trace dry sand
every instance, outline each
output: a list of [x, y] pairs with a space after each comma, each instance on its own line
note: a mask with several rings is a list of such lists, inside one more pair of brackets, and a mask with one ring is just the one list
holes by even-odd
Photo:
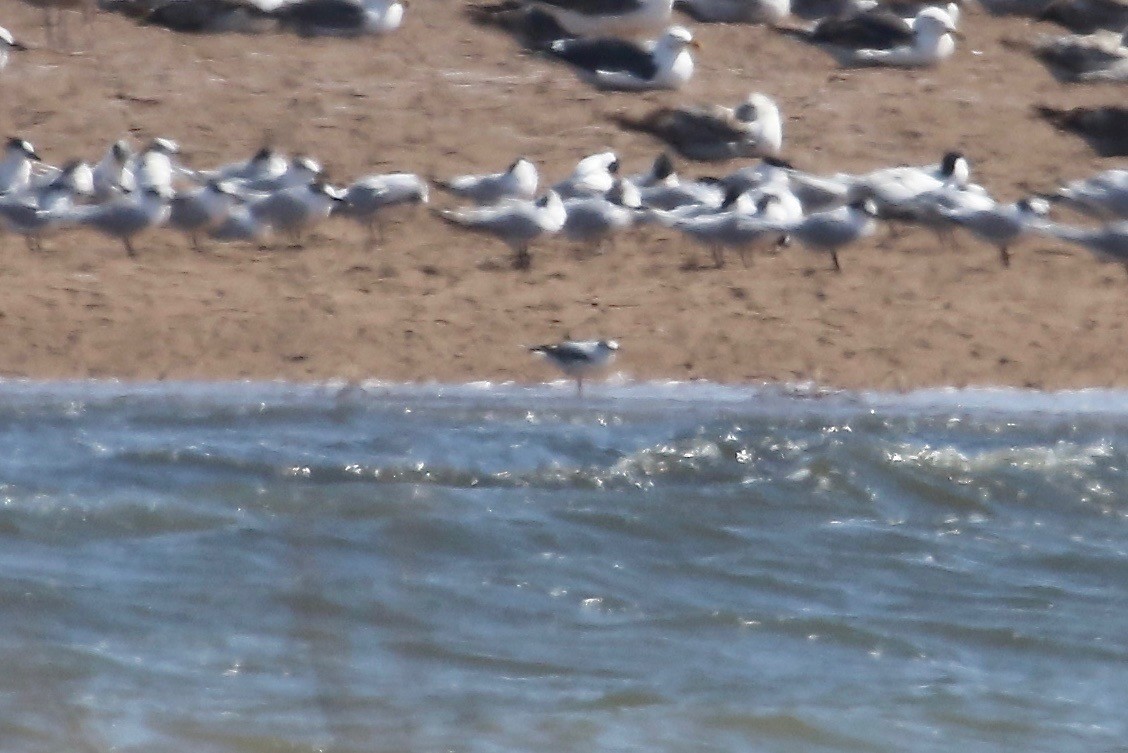
[[[1123, 270], [1051, 241], [1026, 242], [1005, 271], [993, 250], [964, 235], [952, 250], [925, 231], [877, 237], [842, 253], [843, 274], [830, 272], [828, 259], [794, 248], [719, 270], [694, 268], [708, 257], [669, 230], [646, 230], [623, 238], [612, 252], [579, 260], [565, 241], [537, 245], [531, 273], [509, 270], [504, 246], [488, 238], [457, 234], [423, 212], [394, 220], [381, 250], [366, 252], [360, 229], [343, 221], [322, 225], [300, 251], [231, 244], [197, 255], [181, 237], [165, 230], [142, 238], [139, 258], [129, 260], [116, 242], [81, 230], [51, 237], [43, 254], [29, 254], [20, 237], [0, 237], [0, 375], [31, 378], [232, 379], [542, 380], [556, 376], [518, 346], [565, 337], [617, 337], [624, 347], [616, 369], [635, 379], [810, 380], [833, 386], [895, 389], [937, 385], [1128, 386], [1128, 278]], [[408, 170], [432, 176], [499, 168], [521, 153], [537, 161], [547, 182], [562, 178], [581, 155], [610, 147], [622, 154], [627, 171], [642, 170], [659, 150], [655, 141], [611, 126], [607, 116], [699, 101], [733, 102], [758, 89], [776, 98], [785, 114], [785, 155], [803, 169], [831, 172], [930, 162], [954, 147], [970, 155], [976, 179], [1005, 201], [1125, 162], [1097, 158], [1081, 139], [1059, 133], [1032, 115], [1032, 105], [1074, 106], [1122, 102], [1123, 87], [1066, 87], [1025, 52], [1002, 43], [1057, 29], [971, 9], [962, 23], [967, 36], [954, 58], [933, 71], [839, 70], [829, 55], [761, 27], [695, 26], [703, 47], [696, 76], [683, 92], [602, 95], [579, 83], [566, 68], [521, 53], [511, 38], [468, 24], [452, 0], [413, 0], [403, 28], [389, 38], [304, 40], [289, 35], [185, 37], [102, 12], [79, 38], [80, 56], [39, 49], [15, 57], [0, 77], [0, 132], [28, 137], [49, 162], [98, 157], [115, 138], [178, 138], [192, 167], [243, 159], [268, 139], [282, 149], [316, 155], [339, 183], [370, 172]], [[35, 44], [43, 40], [37, 11], [14, 0], [3, 0], [1, 23]], [[721, 169], [682, 164], [691, 175]]]

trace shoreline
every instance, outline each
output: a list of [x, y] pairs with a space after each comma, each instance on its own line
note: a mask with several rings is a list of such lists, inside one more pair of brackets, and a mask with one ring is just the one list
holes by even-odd
[[[529, 274], [508, 270], [505, 247], [491, 239], [454, 232], [421, 211], [392, 217], [383, 247], [369, 254], [361, 228], [334, 220], [316, 229], [301, 251], [218, 244], [201, 255], [169, 230], [139, 238], [137, 259], [127, 259], [118, 243], [81, 230], [50, 236], [43, 254], [30, 254], [16, 235], [0, 236], [0, 376], [22, 378], [229, 379], [440, 381], [511, 380], [533, 384], [556, 378], [554, 370], [521, 351], [521, 346], [566, 339], [615, 338], [624, 346], [615, 368], [635, 379], [707, 379], [718, 383], [809, 382], [843, 388], [901, 391], [921, 387], [1128, 388], [1128, 281], [1122, 269], [1098, 264], [1085, 252], [1039, 238], [1015, 248], [1012, 269], [1000, 268], [996, 251], [961, 233], [951, 248], [926, 231], [884, 232], [842, 254], [843, 273], [835, 275], [824, 257], [793, 248], [707, 269], [708, 252], [656, 227], [623, 237], [605, 254], [578, 258], [572, 246], [557, 239], [535, 246]], [[950, 61], [922, 71], [838, 69], [829, 56], [761, 27], [693, 24], [703, 47], [696, 76], [683, 92], [597, 94], [559, 65], [520, 53], [506, 36], [472, 26], [447, 3], [413, 3], [401, 30], [377, 40], [299, 40], [287, 35], [181, 36], [99, 12], [90, 31], [97, 41], [81, 58], [40, 49], [21, 54], [0, 76], [9, 108], [1, 115], [3, 131], [28, 138], [52, 164], [79, 155], [95, 160], [115, 138], [166, 135], [182, 142], [186, 164], [200, 169], [247, 156], [268, 140], [287, 152], [312, 154], [340, 184], [366, 173], [408, 170], [430, 177], [501, 168], [520, 151], [537, 160], [545, 186], [563, 177], [582, 155], [614, 148], [628, 173], [647, 168], [661, 148], [648, 137], [617, 130], [610, 117], [692, 102], [736, 102], [754, 88], [777, 99], [784, 117], [784, 155], [803, 169], [824, 173], [933, 162], [945, 151], [959, 148], [971, 158], [973, 178], [1004, 202], [1125, 163], [1096, 156], [1081, 139], [1059, 133], [1031, 112], [1035, 105], [1075, 106], [1107, 103], [1122, 87], [1062, 85], [1031, 56], [1003, 42], [1055, 31], [1057, 27], [970, 10], [965, 21], [967, 38]], [[4, 22], [35, 37], [41, 15], [17, 4]], [[676, 160], [679, 169], [692, 176], [736, 169], [748, 161], [705, 166]], [[433, 208], [458, 204], [435, 191]]]

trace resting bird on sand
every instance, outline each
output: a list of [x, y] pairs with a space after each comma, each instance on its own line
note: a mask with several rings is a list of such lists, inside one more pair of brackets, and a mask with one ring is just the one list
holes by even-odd
[[435, 179], [434, 183], [442, 190], [482, 205], [493, 204], [505, 199], [532, 199], [536, 194], [539, 178], [537, 169], [531, 161], [520, 156], [503, 171], [497, 173], [460, 175], [449, 179]]
[[529, 347], [530, 351], [545, 358], [577, 383], [577, 396], [583, 397], [583, 380], [588, 374], [605, 366], [613, 360], [619, 349], [619, 344], [614, 340], [584, 341], [570, 341]]
[[744, 157], [778, 156], [782, 147], [782, 121], [777, 104], [765, 95], [754, 91], [744, 102], [733, 108], [716, 105], [703, 105], [686, 108], [660, 108], [637, 120], [623, 115], [614, 119], [623, 128], [647, 133], [665, 142], [687, 159], [706, 161], [718, 161]]
[[670, 22], [672, 10], [672, 0], [511, 0], [490, 6], [478, 6], [474, 11], [480, 19], [483, 14], [533, 14], [534, 21], [540, 13], [542, 25], [545, 17], [563, 30], [567, 36], [600, 37], [649, 38], [665, 29]]
[[553, 41], [545, 50], [548, 54], [573, 66], [580, 78], [599, 89], [631, 91], [654, 89], [678, 89], [692, 77], [695, 65], [689, 49], [700, 47], [688, 30], [679, 26], [672, 26], [656, 43], [643, 45], [619, 39], [566, 39]]
[[560, 196], [551, 189], [545, 196], [535, 202], [511, 200], [492, 206], [440, 211], [436, 213], [439, 218], [451, 224], [464, 229], [494, 236], [506, 243], [514, 253], [513, 267], [527, 271], [531, 266], [530, 244], [539, 237], [558, 233], [564, 225], [566, 218], [566, 211]]
[[1111, 105], [1100, 107], [1078, 107], [1067, 110], [1059, 110], [1048, 107], [1038, 107], [1039, 114], [1059, 129], [1075, 134], [1085, 139], [1098, 154], [1105, 157], [1128, 156], [1128, 107]]
[[933, 65], [951, 56], [955, 50], [954, 36], [960, 36], [954, 22], [946, 10], [936, 7], [927, 7], [912, 19], [905, 19], [887, 10], [876, 8], [841, 19], [824, 19], [807, 32], [798, 35], [815, 44], [826, 47], [842, 65], [857, 66], [923, 67]]
[[674, 7], [688, 15], [696, 21], [704, 23], [726, 23], [775, 24], [787, 17], [791, 11], [791, 0], [675, 0]]
[[1042, 36], [1034, 42], [1033, 53], [1047, 65], [1059, 79], [1072, 82], [1099, 82], [1103, 81], [1128, 82], [1128, 28], [1122, 33], [1102, 30], [1086, 35]]
[[398, 29], [402, 23], [405, 5], [399, 0], [296, 0], [281, 5], [274, 13], [280, 24], [304, 36], [358, 36], [366, 34], [385, 34]]

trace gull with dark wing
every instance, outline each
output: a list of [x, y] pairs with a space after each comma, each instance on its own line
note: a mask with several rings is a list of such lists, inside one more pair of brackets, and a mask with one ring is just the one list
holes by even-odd
[[621, 116], [614, 119], [623, 128], [647, 133], [665, 142], [685, 158], [706, 161], [717, 161], [743, 157], [778, 156], [782, 147], [783, 132], [780, 111], [772, 99], [760, 92], [753, 92], [741, 103], [733, 108], [716, 105], [702, 105], [685, 108], [660, 108], [639, 119]]
[[1054, 22], [1077, 34], [1090, 34], [1099, 30], [1120, 31], [1128, 27], [1128, 0], [1052, 0], [1038, 15], [1039, 20]]
[[704, 23], [720, 23], [777, 24], [791, 14], [791, 0], [675, 0], [674, 5], [675, 9], [684, 12], [696, 21]]
[[642, 44], [615, 38], [593, 39], [563, 39], [554, 41], [544, 49], [548, 54], [571, 65], [582, 80], [600, 89], [630, 91], [657, 89], [678, 89], [691, 78], [694, 70], [694, 62], [690, 49], [699, 46], [687, 29], [673, 25], [654, 43]]
[[613, 37], [644, 38], [652, 36], [666, 28], [670, 21], [672, 10], [672, 0], [528, 0], [527, 6], [550, 16], [571, 35], [585, 37]]
[[438, 211], [437, 216], [449, 224], [471, 231], [494, 236], [506, 243], [514, 253], [514, 268], [526, 270], [531, 266], [530, 244], [542, 236], [556, 234], [563, 228], [566, 218], [566, 210], [559, 194], [551, 190], [536, 202], [512, 200], [491, 206]]
[[284, 27], [291, 28], [303, 36], [357, 36], [367, 34], [386, 34], [398, 29], [402, 23], [405, 5], [401, 0], [296, 0], [282, 4], [273, 14]]
[[1128, 107], [1117, 105], [1094, 107], [1080, 107], [1064, 110], [1047, 107], [1038, 107], [1039, 114], [1059, 129], [1080, 136], [1099, 154], [1105, 157], [1128, 156]]
[[505, 170], [497, 173], [460, 175], [449, 179], [435, 179], [434, 183], [442, 190], [481, 205], [493, 204], [505, 199], [531, 199], [535, 197], [539, 178], [536, 166], [529, 160], [520, 156]]
[[352, 218], [365, 226], [367, 233], [367, 246], [370, 250], [377, 243], [382, 241], [379, 224], [380, 214], [395, 206], [414, 206], [429, 203], [429, 191], [427, 183], [417, 175], [409, 173], [391, 173], [363, 177], [355, 181], [345, 189], [343, 202], [335, 206], [334, 212]]
[[1058, 78], [1072, 82], [1128, 82], [1128, 28], [1123, 33], [1101, 30], [1087, 35], [1041, 36], [1033, 44], [1034, 54], [1047, 65]]
[[959, 36], [955, 23], [947, 11], [938, 7], [926, 7], [913, 19], [905, 19], [886, 9], [877, 7], [842, 18], [829, 18], [821, 20], [809, 32], [801, 33], [808, 41], [826, 47], [843, 65], [864, 66], [920, 67], [933, 65], [951, 56], [955, 50], [954, 36]]
[[559, 343], [533, 346], [527, 348], [533, 353], [543, 357], [576, 382], [578, 396], [583, 397], [583, 381], [587, 375], [608, 365], [615, 357], [619, 349], [619, 344], [614, 340], [582, 341], [567, 340]]
[[141, 18], [143, 23], [169, 29], [176, 32], [197, 34], [234, 32], [243, 33], [267, 32], [277, 25], [268, 10], [252, 0], [164, 0], [153, 4]]

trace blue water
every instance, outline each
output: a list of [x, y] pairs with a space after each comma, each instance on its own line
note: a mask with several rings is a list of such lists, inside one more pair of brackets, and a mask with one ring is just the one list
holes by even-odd
[[705, 385], [595, 385], [581, 402], [568, 387], [227, 384], [0, 383], [0, 752], [555, 751], [1125, 751], [1128, 739], [1128, 392], [942, 391], [887, 395]]

